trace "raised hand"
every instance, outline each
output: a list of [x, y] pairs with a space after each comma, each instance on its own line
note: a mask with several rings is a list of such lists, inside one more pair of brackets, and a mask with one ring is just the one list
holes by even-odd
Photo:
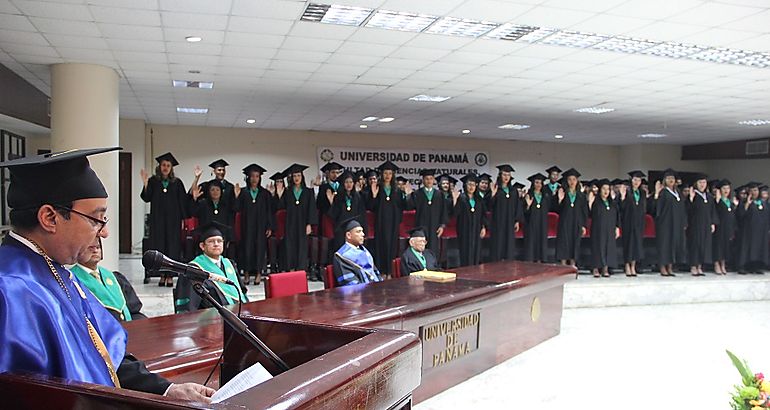
[[528, 190], [527, 188], [522, 188], [520, 195], [520, 197], [524, 198], [525, 197], [527, 196]]
[[718, 189], [716, 190], [715, 199], [718, 204], [720, 202], [722, 197], [721, 192], [722, 191]]
[[739, 201], [737, 197], [735, 199], [734, 197], [732, 201], [735, 206], [739, 205]]
[[495, 196], [498, 188], [496, 182], [490, 182], [489, 187], [490, 190], [492, 194], [492, 196]]
[[271, 182], [267, 185], [267, 189], [271, 194], [271, 195], [275, 193], [275, 184], [272, 182]]
[[195, 185], [191, 190], [191, 192], [193, 199], [197, 201], [202, 195], [203, 192], [202, 191], [201, 187], [197, 185]]
[[532, 197], [527, 195], [524, 198], [528, 209], [532, 204], [533, 202], [533, 198]]
[[460, 194], [460, 192], [456, 190], [451, 192], [451, 195], [454, 201], [455, 201], [459, 198]]
[[664, 186], [662, 182], [660, 181], [656, 181], [655, 186], [655, 194], [657, 197], [664, 188]]
[[559, 186], [557, 194], [558, 200], [560, 203], [564, 200], [565, 196], [565, 192], [563, 188]]
[[519, 222], [515, 222], [514, 227], [514, 231], [517, 232], [520, 230], [520, 224]]
[[194, 176], [195, 178], [199, 178], [202, 174], [202, 170], [200, 166], [198, 165], [196, 165], [194, 169]]
[[363, 188], [363, 183], [359, 181], [356, 181], [354, 187], [355, 191], [360, 192]]
[[444, 231], [444, 227], [439, 227], [438, 229], [437, 227], [436, 234], [437, 232], [437, 237], [441, 237]]
[[484, 238], [486, 235], [486, 229], [483, 227], [482, 226], [480, 233], [480, 238]]
[[284, 184], [279, 182], [280, 183], [276, 183], [275, 187], [277, 196], [281, 198], [284, 193], [285, 189], [285, 185]]
[[695, 196], [695, 189], [693, 188], [691, 188], [689, 194], [689, 198], [691, 202], [694, 200]]
[[147, 186], [148, 180], [149, 180], [149, 176], [148, 172], [144, 169], [141, 169], [140, 174], [140, 176], [144, 185]]
[[616, 196], [616, 194], [614, 190], [612, 188], [610, 191], [610, 198], [613, 200], [615, 200]]
[[585, 236], [586, 235], [587, 231], [586, 227], [581, 227], [581, 237]]
[[588, 194], [588, 202], [589, 208], [591, 208], [596, 198], [595, 193], [594, 195], [593, 191], [590, 191]]
[[[621, 232], [619, 227], [616, 227], [615, 230], [615, 239], [618, 239], [620, 237], [621, 233]], [[712, 231], [713, 233], [713, 230]]]
[[309, 225], [306, 225], [306, 235], [310, 236], [312, 232], [312, 228], [311, 225], [307, 224]]
[[413, 191], [412, 185], [408, 182], [404, 184], [404, 192], [408, 195], [412, 193]]
[[334, 194], [332, 190], [331, 189], [327, 189], [326, 192], [326, 197], [330, 204], [334, 202]]
[[267, 229], [265, 232], [265, 236], [269, 238], [272, 234], [272, 230], [271, 229]]
[[625, 200], [627, 194], [628, 186], [624, 184], [622, 186], [621, 184], [619, 191], [621, 200]]
[[322, 182], [322, 177], [321, 175], [317, 175], [312, 182], [313, 186], [320, 186]]
[[379, 192], [380, 186], [379, 188], [379, 184], [375, 184], [371, 187], [372, 197], [372, 198], [376, 198]]
[[236, 183], [233, 188], [233, 190], [235, 198], [238, 198], [240, 194], [241, 190], [239, 183]]

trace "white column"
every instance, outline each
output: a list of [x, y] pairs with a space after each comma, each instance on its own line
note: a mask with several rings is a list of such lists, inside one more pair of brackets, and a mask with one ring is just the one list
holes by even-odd
[[[119, 146], [119, 76], [112, 68], [98, 65], [69, 63], [51, 65], [51, 148], [53, 152], [71, 149], [77, 149]], [[103, 241], [104, 259], [102, 263], [107, 269], [118, 270], [118, 191], [118, 152], [112, 152], [89, 157], [91, 165], [103, 183], [108, 194], [109, 237]]]

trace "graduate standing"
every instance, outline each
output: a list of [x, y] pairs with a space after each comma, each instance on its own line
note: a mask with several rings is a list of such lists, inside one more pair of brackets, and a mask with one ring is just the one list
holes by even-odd
[[589, 193], [588, 204], [592, 220], [591, 229], [591, 245], [593, 273], [593, 277], [609, 277], [617, 262], [617, 240], [620, 235], [620, 218], [618, 205], [614, 198], [610, 181], [603, 179], [598, 182], [599, 188], [599, 197]]
[[545, 170], [548, 176], [548, 180], [544, 188], [544, 192], [554, 197], [558, 194], [558, 189], [563, 186], [559, 182], [562, 176], [562, 171], [559, 167], [555, 165]]
[[314, 191], [306, 186], [303, 172], [307, 166], [294, 163], [282, 173], [290, 179], [289, 187], [285, 189], [276, 184], [276, 193], [278, 197], [279, 208], [286, 210], [285, 234], [283, 242], [283, 255], [285, 260], [282, 267], [288, 271], [301, 270], [307, 270], [309, 266], [308, 251], [308, 237], [312, 231], [311, 225], [317, 224], [318, 213], [316, 208]]
[[[357, 220], [362, 227], [366, 225], [366, 205], [361, 193], [356, 190], [353, 175], [349, 172], [344, 172], [340, 178], [341, 187], [335, 196], [327, 190], [326, 193], [328, 200], [332, 202], [332, 205], [328, 212], [329, 217], [331, 218], [335, 226], [340, 226], [341, 222], [353, 218]], [[332, 249], [338, 249], [344, 244], [345, 238], [345, 231], [336, 230]]]
[[[209, 198], [209, 184], [213, 183], [217, 183], [221, 186], [222, 190], [221, 198], [225, 201], [231, 201], [235, 199], [234, 185], [225, 179], [226, 175], [226, 168], [230, 164], [223, 159], [219, 159], [208, 164], [212, 171], [211, 172], [214, 178], [199, 185], [198, 186], [203, 194], [202, 198]], [[198, 175], [190, 189], [194, 189], [197, 184], [199, 175]]]
[[770, 211], [767, 203], [760, 199], [759, 183], [751, 182], [748, 186], [748, 192], [747, 199], [738, 205], [736, 215], [741, 227], [736, 262], [739, 274], [753, 273], [762, 274], [768, 263], [768, 231], [770, 227]]
[[[323, 215], [327, 215], [332, 204], [334, 201], [329, 199], [329, 192], [332, 192], [332, 197], [337, 195], [341, 185], [339, 179], [340, 175], [343, 173], [344, 167], [340, 164], [336, 162], [329, 162], [322, 167], [321, 171], [325, 173], [326, 181], [319, 186], [318, 194], [316, 200], [316, 207], [318, 208], [319, 216], [318, 220], [321, 221]], [[325, 232], [323, 224], [319, 223], [319, 230], [318, 235], [321, 237], [334, 234], [332, 232]]]
[[245, 274], [245, 284], [249, 284], [251, 275], [255, 278], [254, 283], [259, 284], [261, 280], [261, 275], [266, 269], [266, 259], [268, 244], [268, 240], [275, 228], [274, 208], [271, 193], [261, 186], [261, 178], [266, 169], [256, 164], [251, 164], [243, 169], [245, 183], [245, 187], [241, 189], [235, 204], [235, 210], [240, 212], [240, 226], [241, 236], [239, 244], [239, 255], [238, 259], [239, 265]]
[[573, 167], [563, 173], [566, 180], [566, 186], [558, 190], [556, 201], [554, 201], [553, 208], [559, 215], [556, 243], [556, 259], [565, 265], [576, 265], [578, 254], [579, 256], [581, 238], [585, 235], [588, 216], [588, 205], [586, 195], [579, 191], [578, 180], [581, 174]]
[[[376, 236], [374, 258], [376, 265], [382, 267], [380, 272], [384, 275], [391, 275], [391, 261], [396, 258], [399, 238], [399, 226], [401, 222], [403, 212], [406, 207], [406, 199], [396, 184], [395, 172], [399, 169], [394, 163], [387, 161], [378, 167], [381, 174], [380, 182], [371, 186], [370, 194], [366, 196], [367, 208], [375, 214], [374, 232]], [[411, 185], [407, 189], [411, 194]]]
[[705, 276], [702, 267], [703, 263], [712, 263], [712, 235], [715, 231], [718, 221], [715, 205], [715, 200], [708, 191], [708, 184], [706, 175], [697, 175], [688, 199], [686, 203], [688, 217], [687, 232], [688, 259], [692, 276]]
[[411, 193], [407, 198], [407, 209], [415, 209], [415, 225], [425, 227], [428, 242], [427, 246], [434, 254], [438, 255], [440, 247], [439, 237], [442, 235], [444, 228], [448, 221], [448, 217], [447, 202], [444, 198], [443, 194], [434, 186], [435, 180], [435, 170], [431, 169], [423, 169], [420, 173], [423, 183], [423, 187]]
[[[213, 222], [217, 222], [224, 226], [233, 227], [235, 212], [233, 208], [234, 204], [234, 200], [225, 200], [223, 196], [224, 188], [219, 180], [212, 180], [206, 184], [208, 191], [207, 195], [203, 196], [200, 187], [196, 187], [192, 193], [191, 214], [198, 219], [199, 226], [207, 225]], [[232, 234], [232, 230], [227, 230], [225, 233], [225, 241], [228, 243], [233, 240]], [[233, 190], [238, 194], [240, 193], [240, 187], [236, 185]], [[227, 251], [227, 244], [225, 248]]]
[[645, 226], [645, 220], [647, 212], [647, 194], [641, 187], [642, 180], [646, 175], [641, 171], [636, 170], [628, 173], [631, 178], [631, 186], [622, 185], [619, 190], [622, 236], [624, 263], [624, 269], [626, 276], [637, 276], [636, 266], [639, 261], [643, 260], [644, 254], [643, 238]]
[[481, 238], [486, 235], [486, 227], [487, 223], [486, 212], [486, 207], [483, 199], [477, 191], [477, 187], [478, 177], [474, 174], [468, 174], [461, 179], [464, 185], [464, 190], [461, 194], [459, 191], [452, 191], [453, 210], [453, 214], [457, 219], [457, 237], [459, 246], [460, 262], [460, 266], [465, 266], [478, 265], [481, 260]]
[[491, 230], [491, 245], [490, 256], [492, 261], [507, 260], [514, 260], [516, 256], [515, 243], [515, 236], [520, 228], [520, 224], [523, 220], [523, 209], [520, 196], [514, 187], [511, 175], [514, 170], [510, 164], [497, 165], [499, 172], [496, 183], [491, 185], [492, 194], [489, 200], [489, 207], [492, 212], [492, 216], [489, 226]]
[[732, 243], [736, 230], [736, 210], [739, 205], [738, 198], [731, 198], [731, 184], [729, 180], [725, 179], [716, 183], [716, 210], [719, 223], [716, 228], [713, 239], [713, 254], [715, 271], [717, 274], [726, 275], [727, 271], [726, 266], [726, 260], [732, 261], [731, 253], [732, 247]]
[[656, 181], [654, 199], [656, 238], [660, 272], [662, 276], [676, 276], [673, 272], [673, 264], [682, 263], [684, 259], [685, 245], [684, 247], [685, 230], [687, 222], [687, 215], [682, 194], [676, 189], [676, 172], [671, 169], [666, 169], [663, 173], [663, 182]]
[[[143, 169], [140, 174], [144, 185], [141, 194], [141, 199], [145, 202], [150, 204], [149, 227], [149, 249], [157, 250], [173, 259], [179, 259], [181, 255], [181, 236], [182, 220], [188, 216], [190, 205], [190, 199], [187, 194], [181, 180], [174, 175], [173, 168], [179, 164], [170, 152], [156, 158], [158, 164], [152, 177]], [[173, 287], [173, 279], [170, 274], [162, 273], [158, 286]], [[200, 176], [200, 170], [196, 169], [196, 174]]]
[[552, 196], [544, 192], [544, 182], [546, 179], [545, 175], [538, 173], [527, 178], [531, 183], [530, 189], [525, 195], [524, 215], [526, 223], [524, 232], [525, 254], [525, 260], [532, 262], [543, 262], [547, 260], [548, 220], [548, 214], [551, 208], [551, 204]]

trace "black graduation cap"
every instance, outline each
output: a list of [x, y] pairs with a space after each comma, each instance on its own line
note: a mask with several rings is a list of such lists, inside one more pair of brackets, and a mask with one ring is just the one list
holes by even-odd
[[284, 178], [284, 176], [282, 172], [276, 172], [269, 178], [274, 181], [279, 180], [283, 180]]
[[90, 166], [87, 156], [121, 149], [119, 146], [109, 148], [79, 149], [20, 158], [0, 163], [0, 168], [8, 168], [10, 172], [10, 183], [7, 193], [7, 203], [10, 208], [19, 210], [30, 209], [46, 204], [54, 205], [68, 203], [76, 200], [92, 198], [108, 198], [107, 192], [96, 174]]
[[487, 180], [485, 181], [491, 182], [492, 176], [487, 173], [483, 173], [478, 177], [480, 181]]
[[536, 173], [527, 178], [530, 182], [535, 183], [533, 182], [537, 180], [544, 181], [548, 178], [546, 176], [540, 173]]
[[607, 185], [611, 185], [611, 181], [605, 178], [604, 178], [596, 181], [595, 185], [601, 188], [602, 186]]
[[500, 172], [512, 172], [516, 171], [514, 169], [511, 165], [507, 164], [501, 164], [503, 165], [498, 165], [497, 168]]
[[169, 152], [166, 153], [161, 155], [155, 158], [156, 160], [159, 164], [163, 161], [167, 161], [171, 162], [172, 166], [176, 166], [179, 165], [179, 164], [175, 157]]
[[760, 187], [759, 185], [759, 190], [762, 191], [766, 191], [770, 188], [766, 185], [761, 185]]
[[598, 186], [599, 180], [595, 179], [593, 179], [588, 183], [592, 186]]
[[381, 171], [390, 170], [394, 172], [398, 171], [398, 166], [390, 161], [386, 161], [377, 167], [377, 169]]
[[636, 170], [628, 172], [628, 175], [632, 178], [636, 177], [638, 178], [642, 178], [646, 177], [646, 174], [643, 172], [639, 170]]
[[[732, 185], [730, 181], [728, 179], [724, 179], [719, 181], [714, 185], [716, 186], [714, 187], [721, 188], [724, 186], [728, 186]], [[737, 188], [740, 189], [740, 188], [741, 187]]]
[[323, 172], [328, 172], [334, 170], [340, 170], [344, 169], [344, 166], [336, 162], [331, 161], [327, 163], [322, 167], [319, 169]]
[[420, 226], [421, 227], [416, 227], [409, 230], [408, 232], [410, 236], [410, 238], [422, 238], [426, 237], [426, 232], [425, 234], [426, 229], [424, 227]]
[[338, 224], [337, 229], [342, 232], [347, 232], [358, 227], [362, 227], [361, 223], [357, 220], [358, 216], [354, 216], [345, 219]]
[[748, 183], [747, 182], [746, 187], [750, 189], [757, 188], [761, 185], [761, 183], [752, 181]]
[[692, 184], [688, 181], [682, 181], [680, 188], [687, 188], [691, 187]]
[[244, 175], [249, 176], [251, 172], [260, 172], [258, 173], [263, 174], [267, 171], [264, 168], [256, 164], [253, 163], [243, 168], [242, 172], [243, 170]]
[[708, 186], [711, 187], [716, 187], [717, 183], [718, 185], [720, 181], [719, 179], [715, 179], [713, 180], [709, 180], [708, 182]]
[[[561, 176], [565, 181], [567, 177], [572, 176], [578, 178], [582, 175], [576, 170], [577, 169], [571, 168], [566, 171], [563, 172]], [[553, 167], [551, 168], [555, 168], [560, 172], [562, 171], [557, 167]]]
[[373, 169], [367, 171], [365, 175], [367, 179], [368, 179], [372, 177], [379, 177], [379, 173], [377, 170]]
[[708, 178], [706, 174], [702, 173], [697, 173], [692, 176], [691, 180], [694, 184], [696, 181], [703, 180], [707, 180]]
[[620, 185], [624, 184], [624, 181], [622, 179], [616, 178], [611, 181], [611, 185]]
[[646, 185], [648, 184], [648, 180], [644, 178], [643, 177], [641, 183], [642, 185]]
[[338, 177], [337, 181], [343, 182], [347, 179], [351, 179], [355, 182], [356, 180], [356, 176], [351, 172], [346, 170]]
[[670, 168], [668, 168], [664, 170], [662, 174], [662, 178], [665, 178], [669, 176], [673, 176], [673, 177], [677, 178], [677, 172]]
[[517, 189], [522, 189], [526, 186], [525, 185], [519, 182], [515, 182], [512, 186], [513, 188], [519, 190]]
[[226, 237], [229, 233], [231, 228], [228, 226], [220, 223], [216, 221], [212, 221], [195, 229], [194, 233], [197, 233], [200, 237], [199, 241], [203, 242], [209, 238], [216, 236]]
[[419, 174], [423, 177], [430, 176], [435, 176], [436, 171], [433, 169], [425, 168], [427, 169], [422, 169]]
[[460, 180], [465, 184], [467, 184], [469, 182], [478, 183], [478, 177], [477, 175], [473, 173], [469, 173], [461, 178]]
[[224, 186], [222, 182], [221, 181], [217, 179], [214, 179], [206, 183], [206, 189], [207, 191], [211, 189], [213, 187], [218, 187], [221, 189], [219, 190], [224, 190]]
[[445, 179], [449, 181], [451, 184], [455, 184], [459, 181], [457, 179], [448, 174], [443, 174], [438, 177], [439, 181], [445, 180]]
[[362, 170], [358, 170], [360, 171], [357, 171], [353, 174], [354, 178], [354, 180], [358, 180], [364, 176], [364, 171]]
[[304, 170], [308, 168], [308, 166], [300, 164], [294, 163], [284, 170], [283, 173], [286, 176], [290, 176], [295, 173], [303, 172]]
[[397, 182], [401, 182], [405, 183], [409, 181], [404, 177], [402, 176], [397, 176], [396, 179]]
[[209, 164], [209, 167], [213, 168], [224, 167], [229, 166], [229, 163], [223, 159], [219, 159]]
[[555, 172], [561, 173], [562, 171], [559, 167], [554, 165], [547, 169], [545, 171], [550, 174], [550, 173]]

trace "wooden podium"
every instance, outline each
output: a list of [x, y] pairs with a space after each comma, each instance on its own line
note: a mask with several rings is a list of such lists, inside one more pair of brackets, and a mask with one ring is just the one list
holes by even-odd
[[[234, 335], [224, 351], [224, 359], [221, 368], [221, 380], [226, 381], [258, 361], [276, 377], [218, 404], [207, 405], [196, 403], [175, 401], [161, 396], [31, 375], [0, 375], [0, 394], [3, 398], [2, 408], [25, 409], [55, 408], [60, 409], [197, 409], [203, 408], [232, 409], [335, 409], [358, 408], [392, 410], [411, 409], [412, 393], [421, 382], [421, 346], [418, 336], [408, 332], [380, 329], [367, 329], [318, 324], [292, 320], [246, 317], [245, 321], [251, 330], [279, 355], [292, 369], [280, 374], [271, 362], [238, 335]], [[231, 337], [230, 327], [224, 327], [224, 341]]]

